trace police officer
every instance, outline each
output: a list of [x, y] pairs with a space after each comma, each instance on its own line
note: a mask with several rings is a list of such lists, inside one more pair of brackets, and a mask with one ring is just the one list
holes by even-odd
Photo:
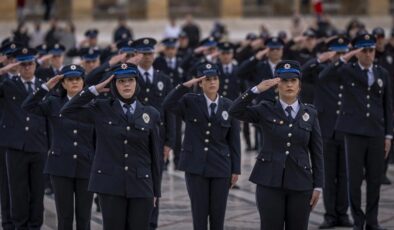
[[[160, 112], [161, 121], [160, 124], [160, 138], [161, 136], [160, 147], [161, 151], [160, 158], [162, 162], [161, 167], [164, 170], [164, 162], [168, 159], [170, 152], [174, 147], [175, 143], [175, 116], [166, 111], [162, 108], [162, 104], [166, 95], [171, 91], [172, 85], [169, 78], [163, 73], [154, 69], [153, 65], [154, 57], [154, 47], [157, 43], [155, 39], [151, 38], [142, 38], [135, 41], [137, 51], [143, 55], [138, 65], [138, 70], [141, 77], [137, 79], [140, 87], [141, 87], [141, 91], [138, 96], [139, 99], [143, 104], [152, 106]], [[157, 202], [152, 214], [151, 225], [151, 229], [157, 228], [159, 211], [159, 202]]]
[[[163, 106], [172, 112], [183, 118], [186, 124], [186, 128], [179, 165], [179, 169], [185, 172], [185, 176], [187, 188], [191, 202], [194, 230], [201, 230], [208, 229], [208, 218], [210, 229], [218, 230], [223, 229], [228, 192], [230, 187], [234, 186], [240, 173], [240, 141], [239, 122], [228, 115], [228, 111], [231, 104], [230, 100], [218, 94], [219, 86], [219, 78], [220, 72], [214, 64], [210, 63], [205, 63], [198, 67], [198, 78], [193, 79], [178, 86], [167, 96]], [[198, 83], [202, 90], [202, 94], [187, 93], [192, 86]]]
[[114, 30], [113, 35], [113, 41], [116, 43], [121, 40], [126, 39], [133, 39], [133, 32], [131, 28], [127, 25], [127, 19], [125, 15], [120, 15], [118, 18], [118, 25], [116, 29]]
[[[1, 219], [1, 223], [4, 230], [12, 230], [15, 228], [13, 224], [11, 219], [10, 202], [9, 187], [8, 182], [6, 160], [6, 148], [2, 146], [0, 148], [0, 191]], [[0, 74], [5, 75], [0, 77], [0, 83], [6, 79], [11, 79], [18, 74], [18, 67], [14, 56], [14, 52], [18, 49], [18, 44], [13, 42], [7, 42], [2, 45], [0, 50], [1, 54], [6, 57], [1, 65], [5, 65], [0, 72]], [[0, 117], [2, 118], [5, 111], [1, 101], [0, 102]]]
[[[352, 42], [353, 46], [357, 49], [345, 55], [337, 62], [331, 64], [319, 75], [323, 79], [334, 76], [330, 74], [333, 70], [342, 74], [336, 75], [341, 81], [344, 88], [343, 92], [343, 106], [336, 123], [335, 129], [345, 133], [345, 150], [347, 157], [347, 167], [349, 183], [349, 195], [350, 205], [354, 222], [354, 229], [358, 230], [363, 229], [365, 224], [367, 230], [377, 230], [384, 229], [379, 226], [377, 218], [378, 214], [379, 198], [381, 179], [384, 167], [384, 159], [389, 152], [391, 146], [392, 132], [392, 98], [390, 80], [387, 71], [380, 66], [373, 64], [375, 52], [375, 38], [370, 34], [360, 34]], [[367, 184], [367, 201], [366, 214], [361, 210], [361, 194], [360, 187], [365, 177]], [[345, 63], [355, 54], [358, 60], [354, 63]]]
[[[162, 54], [157, 57], [154, 62], [153, 65], [154, 68], [161, 71], [167, 75], [170, 79], [172, 85], [177, 85], [182, 83], [186, 81], [185, 77], [184, 72], [181, 66], [182, 58], [177, 56], [177, 45], [178, 39], [174, 38], [164, 38], [161, 42], [164, 48]], [[174, 164], [176, 170], [178, 165], [181, 147], [182, 131], [182, 118], [177, 116], [176, 115], [175, 122], [175, 126], [176, 132], [175, 143], [173, 151], [174, 159]], [[165, 162], [168, 163], [169, 161]]]
[[99, 48], [98, 45], [98, 40], [99, 30], [94, 28], [93, 28], [86, 30], [84, 34], [85, 38], [85, 39], [81, 41], [78, 47], [76, 47], [69, 49], [66, 53], [67, 56], [70, 57], [76, 57], [80, 56], [80, 49], [83, 48]]
[[350, 42], [346, 37], [338, 36], [331, 39], [327, 43], [328, 51], [323, 53], [317, 58], [313, 58], [302, 66], [303, 78], [311, 78], [310, 82], [315, 82], [314, 101], [318, 114], [323, 140], [323, 145], [325, 168], [325, 185], [323, 191], [324, 195], [323, 198], [325, 210], [324, 221], [319, 228], [322, 229], [334, 228], [335, 226], [342, 227], [352, 227], [353, 223], [349, 219], [347, 212], [348, 208], [347, 186], [346, 165], [346, 161], [344, 149], [344, 134], [334, 129], [337, 118], [340, 113], [342, 107], [344, 92], [344, 87], [336, 76], [340, 76], [340, 72], [332, 72], [330, 77], [322, 80], [318, 77], [320, 72], [331, 63], [336, 61], [345, 53], [349, 51]]
[[[298, 98], [301, 87], [300, 82], [301, 75], [299, 63], [295, 61], [284, 60], [277, 64], [275, 71], [276, 78], [263, 81], [255, 87], [247, 91], [235, 101], [230, 109], [230, 115], [241, 120], [260, 124], [263, 128], [263, 146], [260, 152], [250, 177], [250, 181], [257, 184], [256, 196], [261, 222], [261, 229], [272, 230], [288, 229], [307, 230], [310, 211], [317, 205], [323, 183], [323, 177], [324, 171], [323, 166], [322, 141], [316, 109], [310, 105], [300, 103]], [[280, 99], [275, 102], [263, 101], [257, 106], [250, 106], [250, 102], [261, 93], [277, 85]]]
[[61, 44], [57, 43], [52, 46], [48, 48], [48, 52], [51, 56], [49, 60], [51, 64], [50, 63], [50, 67], [46, 68], [43, 65], [41, 68], [41, 66], [37, 69], [36, 74], [41, 80], [46, 81], [47, 81], [54, 76], [60, 74], [60, 72], [63, 66], [64, 60], [64, 55], [65, 47]]
[[[154, 197], [160, 197], [160, 173], [159, 150], [160, 137], [158, 133], [160, 118], [159, 112], [151, 106], [145, 106], [136, 99], [139, 90], [138, 81], [139, 73], [136, 65], [123, 63], [116, 66], [111, 70], [112, 76], [100, 84], [86, 88], [68, 102], [61, 111], [62, 115], [81, 122], [93, 124], [96, 132], [96, 151], [90, 178], [89, 190], [99, 194], [101, 208], [103, 219], [104, 230], [117, 229], [135, 229], [148, 230], [150, 218], [154, 203]], [[105, 87], [109, 82], [114, 98], [92, 101], [99, 93], [106, 91]]]
[[238, 70], [237, 62], [233, 59], [234, 55], [234, 45], [229, 42], [223, 42], [218, 44], [219, 56], [218, 55], [219, 60], [217, 65], [221, 73], [220, 76], [220, 81], [219, 94], [230, 99], [230, 100], [234, 100], [240, 95], [241, 89], [241, 79], [237, 77], [237, 68]]
[[24, 47], [15, 52], [16, 60], [19, 64], [19, 76], [9, 79], [5, 79], [0, 85], [0, 97], [2, 101], [4, 110], [3, 119], [1, 124], [0, 141], [0, 145], [7, 148], [6, 158], [11, 202], [11, 216], [16, 229], [39, 229], [43, 222], [43, 214], [44, 176], [43, 171], [48, 147], [47, 139], [46, 120], [33, 114], [23, 111], [21, 107], [22, 102], [29, 94], [33, 94], [41, 85], [43, 82], [34, 75], [36, 65], [35, 60], [36, 50]]
[[[58, 225], [58, 229], [73, 230], [73, 218], [75, 212], [77, 229], [86, 230], [90, 229], [90, 217], [93, 194], [88, 191], [88, 186], [90, 171], [90, 167], [94, 157], [94, 130], [92, 125], [74, 121], [66, 118], [60, 115], [60, 110], [64, 104], [82, 90], [83, 86], [84, 69], [76, 65], [69, 65], [62, 68], [60, 75], [54, 77], [40, 87], [35, 94], [29, 95], [21, 107], [28, 112], [47, 118], [51, 135], [51, 143], [45, 168], [45, 173], [50, 175], [54, 190]], [[61, 96], [54, 96], [48, 95], [49, 90], [53, 89], [60, 80], [63, 88]]]

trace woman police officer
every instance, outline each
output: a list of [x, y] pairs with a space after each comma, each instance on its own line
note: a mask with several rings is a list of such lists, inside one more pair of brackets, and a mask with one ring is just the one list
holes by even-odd
[[[134, 229], [145, 230], [149, 229], [149, 218], [154, 206], [155, 198], [160, 196], [159, 139], [158, 132], [160, 119], [158, 111], [152, 107], [143, 105], [136, 99], [138, 92], [138, 70], [135, 65], [128, 63], [121, 63], [111, 70], [111, 77], [95, 86], [85, 88], [62, 108], [61, 113], [66, 117], [88, 123], [93, 124], [96, 132], [96, 151], [93, 163], [89, 186], [89, 190], [98, 194], [102, 212], [104, 229]], [[113, 98], [93, 100], [102, 92], [109, 91], [105, 87], [109, 82]]]
[[[263, 132], [263, 147], [258, 156], [249, 180], [257, 185], [256, 198], [261, 220], [261, 229], [268, 230], [275, 230], [284, 229], [285, 225], [287, 230], [307, 230], [310, 210], [317, 204], [323, 184], [323, 168], [322, 139], [316, 111], [313, 106], [301, 103], [298, 99], [301, 86], [301, 75], [299, 63], [295, 61], [286, 60], [278, 63], [275, 69], [276, 78], [265, 80], [243, 94], [235, 100], [229, 111], [232, 116], [243, 121], [255, 123], [262, 126]], [[275, 102], [263, 101], [255, 106], [249, 106], [250, 102], [260, 94], [277, 85], [280, 99]]]
[[[89, 230], [90, 226], [91, 208], [92, 204], [93, 194], [88, 191], [88, 186], [91, 164], [94, 157], [94, 129], [92, 125], [75, 121], [65, 118], [60, 115], [60, 110], [64, 104], [82, 90], [84, 83], [84, 69], [77, 65], [69, 65], [62, 68], [61, 74], [52, 78], [46, 83], [41, 85], [37, 92], [28, 96], [21, 107], [28, 112], [47, 118], [49, 126], [51, 144], [44, 172], [49, 175], [54, 189], [55, 200], [58, 224], [58, 230], [72, 230], [74, 213], [76, 216], [76, 226], [78, 230]], [[60, 80], [62, 82], [59, 87], [61, 94], [57, 96], [49, 91], [53, 89]]]
[[[210, 229], [215, 230], [219, 230], [223, 229], [227, 198], [229, 192], [229, 188], [235, 184], [240, 173], [240, 139], [239, 122], [228, 115], [228, 110], [231, 104], [231, 100], [218, 95], [219, 83], [218, 70], [215, 64], [209, 63], [204, 63], [199, 65], [197, 72], [198, 78], [196, 78], [177, 86], [166, 98], [163, 104], [164, 109], [168, 110], [183, 118], [186, 124], [185, 133], [179, 163], [179, 169], [185, 172], [185, 176], [187, 188], [191, 202], [191, 206], [193, 218], [193, 225], [195, 230], [201, 230], [208, 229], [208, 217]], [[202, 94], [187, 93], [192, 86], [198, 83], [202, 90]]]

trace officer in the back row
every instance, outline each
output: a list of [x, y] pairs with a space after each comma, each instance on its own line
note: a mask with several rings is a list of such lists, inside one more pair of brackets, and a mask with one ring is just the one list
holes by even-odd
[[327, 42], [328, 51], [323, 53], [316, 58], [310, 60], [302, 66], [303, 78], [310, 78], [309, 82], [315, 82], [314, 97], [314, 104], [318, 112], [318, 116], [323, 139], [323, 145], [325, 168], [325, 185], [323, 191], [324, 195], [323, 198], [325, 210], [324, 221], [319, 228], [324, 229], [339, 227], [352, 227], [353, 225], [347, 214], [348, 206], [347, 187], [346, 162], [344, 147], [344, 134], [334, 129], [337, 118], [340, 113], [343, 101], [343, 87], [338, 76], [341, 74], [333, 70], [330, 77], [323, 79], [319, 79], [319, 73], [331, 63], [337, 61], [343, 54], [349, 50], [349, 40], [345, 37], [341, 36], [333, 38]]
[[[164, 161], [167, 160], [169, 155], [175, 144], [175, 117], [171, 114], [163, 109], [162, 104], [167, 94], [171, 91], [172, 87], [170, 79], [162, 72], [158, 71], [153, 67], [154, 55], [154, 48], [157, 42], [152, 38], [142, 38], [134, 41], [137, 51], [138, 52], [143, 54], [138, 66], [138, 70], [141, 77], [137, 79], [138, 83], [141, 88], [138, 98], [143, 104], [152, 106], [160, 112], [160, 131], [161, 143], [160, 142], [161, 151], [160, 157], [162, 164], [162, 170], [164, 167]], [[157, 229], [158, 220], [159, 200], [157, 200], [156, 206], [153, 211], [151, 219], [151, 229]]]
[[[335, 130], [345, 133], [345, 150], [347, 158], [347, 166], [349, 182], [349, 197], [355, 230], [363, 230], [366, 223], [366, 230], [379, 230], [384, 229], [378, 225], [378, 211], [381, 180], [384, 167], [384, 160], [389, 152], [393, 133], [392, 118], [392, 96], [390, 79], [386, 70], [380, 66], [373, 64], [375, 53], [375, 38], [370, 34], [360, 34], [353, 41], [353, 45], [357, 50], [350, 52], [342, 57], [339, 61], [331, 64], [319, 75], [323, 79], [328, 79], [331, 77], [339, 77], [344, 88], [343, 93], [343, 106], [336, 123]], [[366, 213], [361, 208], [361, 184], [365, 177], [367, 184], [367, 198]], [[357, 61], [353, 63], [343, 63], [349, 61], [352, 55], [357, 56]], [[334, 76], [331, 74], [334, 70], [341, 74]]]
[[7, 148], [6, 158], [10, 190], [11, 206], [11, 217], [16, 229], [40, 229], [43, 223], [43, 214], [44, 176], [43, 172], [48, 146], [48, 139], [45, 119], [22, 110], [21, 105], [23, 101], [29, 94], [33, 94], [44, 82], [39, 79], [34, 75], [36, 66], [35, 57], [37, 50], [24, 47], [15, 52], [16, 59], [19, 63], [19, 76], [9, 79], [5, 79], [0, 85], [0, 97], [5, 111], [1, 125], [0, 140], [0, 145]]

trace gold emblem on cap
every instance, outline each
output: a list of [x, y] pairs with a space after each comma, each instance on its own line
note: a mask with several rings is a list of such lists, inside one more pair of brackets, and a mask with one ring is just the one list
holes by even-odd
[[285, 70], [286, 69], [290, 69], [291, 67], [292, 66], [288, 63], [284, 65]]
[[129, 47], [133, 42], [132, 40], [129, 40], [128, 43]]
[[45, 44], [43, 44], [42, 47], [43, 49], [47, 49], [47, 45]]
[[127, 36], [126, 32], [125, 34], [124, 32], [122, 35], [122, 38], [126, 38]]
[[149, 40], [148, 39], [144, 39], [143, 42], [145, 45], [148, 44], [149, 44]]
[[339, 37], [338, 42], [340, 44], [344, 43], [344, 41], [341, 37], [340, 39]]
[[212, 67], [212, 65], [210, 64], [206, 64], [206, 68], [209, 69], [213, 68]]
[[367, 40], [371, 39], [369, 38], [371, 37], [367, 34], [363, 37]]
[[93, 49], [89, 49], [89, 53], [91, 56], [94, 52], [94, 50]]
[[121, 66], [122, 69], [127, 69], [127, 67], [128, 67], [126, 63], [123, 63]]
[[74, 65], [72, 65], [70, 66], [71, 70], [75, 70], [76, 68], [76, 66]]
[[23, 54], [27, 54], [28, 53], [28, 49], [27, 48], [23, 48], [22, 51]]
[[15, 44], [11, 44], [10, 48], [11, 46], [11, 49], [15, 49], [16, 47], [16, 45]]
[[273, 42], [277, 42], [277, 38], [273, 38], [272, 40]]
[[59, 48], [59, 44], [55, 44], [54, 48], [57, 49]]

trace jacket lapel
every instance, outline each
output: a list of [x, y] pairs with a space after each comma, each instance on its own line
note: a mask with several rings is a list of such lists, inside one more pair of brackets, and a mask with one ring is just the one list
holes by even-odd
[[122, 108], [120, 103], [119, 100], [113, 100], [112, 103], [112, 110], [116, 115], [122, 119], [127, 122], [127, 119], [125, 114], [123, 108]]
[[204, 115], [205, 115], [206, 119], [209, 119], [209, 114], [208, 112], [206, 100], [203, 94], [204, 93], [201, 93], [199, 98], [199, 102], [198, 104], [200, 107], [200, 111], [203, 111]]

